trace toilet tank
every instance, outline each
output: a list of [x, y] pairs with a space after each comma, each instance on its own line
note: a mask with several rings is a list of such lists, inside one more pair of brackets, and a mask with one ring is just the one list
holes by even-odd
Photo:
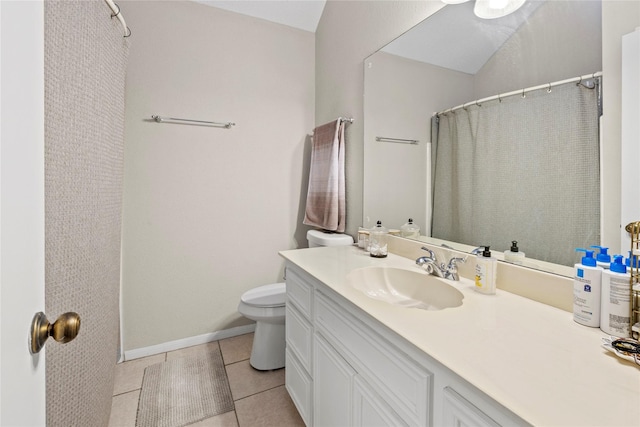
[[352, 245], [354, 242], [353, 238], [349, 235], [337, 233], [326, 232], [319, 230], [309, 230], [307, 234], [307, 238], [309, 247], [334, 246], [345, 246]]

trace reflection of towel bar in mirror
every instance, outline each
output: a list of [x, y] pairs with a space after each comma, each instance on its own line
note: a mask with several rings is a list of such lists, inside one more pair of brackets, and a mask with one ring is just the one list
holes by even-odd
[[202, 125], [217, 127], [222, 127], [228, 129], [235, 125], [235, 123], [229, 122], [224, 123], [209, 121], [205, 121], [189, 119], [185, 119], [169, 117], [163, 117], [156, 115], [151, 115], [152, 119], [159, 123], [166, 122], [177, 122], [189, 124]]
[[376, 141], [383, 142], [402, 143], [415, 145], [419, 143], [419, 140], [407, 139], [392, 138], [384, 137], [376, 137]]

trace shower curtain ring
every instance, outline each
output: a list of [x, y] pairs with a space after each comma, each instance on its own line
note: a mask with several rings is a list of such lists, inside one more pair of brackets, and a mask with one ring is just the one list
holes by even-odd
[[111, 17], [112, 18], [113, 18], [119, 15], [120, 13], [120, 6], [116, 3], [114, 1], [114, 5], [118, 8], [118, 10], [114, 15], [112, 12]]
[[478, 99], [477, 101], [476, 99], [475, 104], [477, 107], [481, 107], [481, 104], [478, 103]]
[[526, 98], [525, 90], [523, 87], [521, 98]]
[[122, 37], [126, 38], [130, 37], [132, 33], [130, 28], [127, 25], [127, 28], [128, 34], [127, 34]]
[[502, 94], [498, 94], [498, 99], [500, 104], [502, 102], [501, 95]]
[[547, 93], [551, 93], [552, 91], [551, 87], [551, 83], [548, 83], [548, 86]]
[[577, 82], [576, 86], [580, 86], [582, 82], [582, 76], [580, 76], [578, 83]]

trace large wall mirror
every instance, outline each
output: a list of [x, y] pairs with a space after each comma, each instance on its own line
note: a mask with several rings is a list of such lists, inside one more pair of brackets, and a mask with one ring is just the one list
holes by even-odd
[[[420, 235], [412, 238], [468, 252], [484, 242], [444, 240], [432, 235], [432, 169], [432, 134], [431, 118], [434, 113], [482, 98], [598, 72], [602, 69], [601, 1], [538, 1], [528, 0], [517, 12], [502, 18], [486, 20], [476, 17], [473, 12], [474, 2], [447, 5], [418, 25], [364, 61], [365, 84], [364, 103], [364, 176], [363, 225], [371, 226], [380, 219], [387, 228], [398, 229], [411, 217], [421, 229]], [[537, 259], [526, 257], [525, 266], [568, 276], [572, 276], [571, 262]], [[514, 206], [523, 227], [545, 227]], [[492, 252], [499, 255], [509, 248], [511, 242], [506, 240], [492, 243]], [[521, 244], [521, 248], [526, 254], [528, 245], [545, 243], [528, 241]], [[600, 188], [597, 172], [594, 181], [587, 183], [594, 188]], [[573, 255], [575, 247], [567, 247], [560, 250]], [[562, 188], [563, 183], [560, 179], [553, 187]], [[601, 87], [606, 87], [606, 75]]]

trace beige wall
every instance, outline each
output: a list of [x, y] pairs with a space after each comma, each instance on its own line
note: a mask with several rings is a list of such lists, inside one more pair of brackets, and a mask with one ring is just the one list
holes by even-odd
[[[282, 280], [283, 263], [276, 252], [305, 245], [301, 208], [306, 190], [305, 162], [308, 157], [307, 135], [314, 127], [314, 34], [187, 1], [129, 1], [120, 3], [133, 34], [127, 76], [125, 177], [123, 247], [123, 330], [125, 351], [205, 334], [249, 323], [236, 312], [241, 293], [253, 287]], [[151, 114], [237, 123], [232, 129], [150, 122]]]
[[[347, 231], [354, 234], [362, 221], [363, 167], [362, 80], [361, 66], [364, 59], [376, 50], [431, 14], [443, 4], [439, 1], [415, 2], [401, 1], [367, 2], [334, 1], [329, 0], [316, 33], [316, 121], [321, 122], [346, 112], [352, 113], [357, 120], [348, 133], [347, 158]], [[640, 25], [639, 1], [605, 0], [602, 8], [603, 70], [606, 80], [604, 94], [605, 115], [603, 139], [606, 143], [603, 161], [606, 165], [607, 171], [602, 177], [604, 189], [603, 244], [615, 248], [620, 247], [619, 236], [620, 215], [619, 170], [614, 166], [620, 162], [620, 37]]]

